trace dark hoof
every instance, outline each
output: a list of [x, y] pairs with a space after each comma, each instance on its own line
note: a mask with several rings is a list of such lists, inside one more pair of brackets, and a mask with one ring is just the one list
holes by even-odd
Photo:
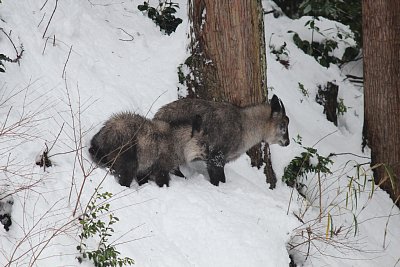
[[165, 184], [168, 188], [169, 186], [169, 180], [168, 182], [164, 181], [156, 181], [156, 184], [160, 187], [162, 188], [162, 186], [163, 188]]
[[148, 183], [149, 179], [148, 175], [144, 175], [146, 176], [138, 176], [137, 178], [137, 182], [140, 187], [142, 185]]
[[155, 180], [156, 184], [160, 187], [163, 187], [165, 184], [168, 188], [169, 186], [169, 176], [168, 172], [164, 172], [160, 173], [160, 174], [156, 176]]
[[215, 186], [219, 186], [219, 180], [210, 179], [210, 183], [214, 185]]

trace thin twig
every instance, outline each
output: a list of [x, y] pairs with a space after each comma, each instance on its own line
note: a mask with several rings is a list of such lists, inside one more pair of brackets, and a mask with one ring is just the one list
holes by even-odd
[[336, 130], [332, 132], [327, 134], [321, 138], [312, 146], [313, 148], [320, 142], [331, 135], [339, 131], [337, 130]]
[[263, 10], [263, 14], [266, 15], [272, 13], [273, 13], [277, 10], [273, 9], [268, 11]]
[[65, 76], [65, 72], [67, 64], [69, 60], [72, 49], [73, 46], [71, 44], [69, 51], [66, 62], [65, 63], [63, 69], [62, 76], [63, 80]]
[[64, 121], [58, 134], [59, 135], [57, 135], [55, 140], [52, 145], [48, 150], [50, 152], [54, 146], [60, 136], [62, 131], [65, 124], [65, 123]]
[[386, 242], [387, 232], [389, 221], [391, 216], [393, 216], [392, 212], [394, 207], [396, 207], [396, 206], [395, 202], [392, 206], [392, 207], [389, 214], [385, 225], [384, 236], [383, 245], [383, 249], [386, 249]]
[[362, 156], [352, 153], [348, 152], [343, 152], [345, 153], [330, 153], [328, 157], [328, 158], [332, 156], [346, 155], [350, 155], [361, 158], [370, 159], [371, 159], [370, 157]]
[[16, 58], [14, 59], [9, 60], [14, 63], [18, 63], [19, 65], [19, 61], [22, 57], [24, 50], [24, 49], [21, 43], [20, 47], [21, 51], [19, 52], [11, 38], [11, 31], [8, 35], [4, 30], [4, 29], [0, 27], [0, 30], [5, 34], [12, 45], [16, 53]]
[[395, 267], [399, 264], [397, 263], [400, 263], [400, 256], [399, 258], [396, 262], [394, 266]]
[[48, 0], [46, 0], [40, 9], [41, 12], [47, 3], [48, 1]]
[[39, 29], [39, 27], [43, 21], [45, 16], [46, 16], [46, 12], [45, 12], [42, 17], [42, 18], [38, 24], [37, 28], [38, 27]]
[[134, 37], [123, 29], [121, 28], [116, 28], [122, 31], [126, 34], [130, 36], [132, 38], [130, 39], [123, 39], [119, 38], [120, 41], [133, 41], [134, 39]]
[[319, 222], [321, 222], [322, 218], [322, 193], [321, 178], [320, 171], [318, 171], [318, 179], [319, 195], [319, 208], [320, 212], [319, 217]]
[[0, 29], [7, 37], [11, 43], [14, 48], [15, 52], [16, 50], [17, 55], [18, 53], [17, 49], [10, 36], [11, 35], [11, 31], [10, 30], [10, 34], [8, 34], [3, 30], [5, 29], [1, 28]]
[[57, 8], [58, 2], [58, 0], [55, 0], [55, 6], [53, 11], [48, 22], [48, 23], [42, 36], [42, 39], [44, 39], [49, 26], [54, 15]]
[[45, 43], [42, 53], [42, 55], [44, 55], [46, 47], [47, 47], [47, 43], [50, 37], [47, 37]]
[[293, 186], [291, 190], [291, 192], [289, 201], [287, 211], [286, 215], [287, 214], [288, 216], [290, 208], [293, 196], [293, 194], [295, 187]]

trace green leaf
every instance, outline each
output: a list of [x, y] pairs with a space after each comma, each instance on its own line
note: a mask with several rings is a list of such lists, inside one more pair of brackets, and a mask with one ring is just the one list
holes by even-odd
[[138, 5], [137, 8], [141, 11], [146, 11], [148, 8], [148, 6], [146, 5]]
[[151, 6], [148, 10], [148, 17], [154, 19], [155, 19], [155, 18], [158, 13], [156, 9], [152, 7]]
[[354, 238], [356, 236], [358, 229], [358, 224], [357, 219], [355, 215], [356, 214], [353, 214], [354, 224], [355, 222], [355, 227]]
[[167, 7], [163, 10], [163, 14], [164, 12], [167, 13], [172, 14], [176, 13], [176, 9], [171, 7]]

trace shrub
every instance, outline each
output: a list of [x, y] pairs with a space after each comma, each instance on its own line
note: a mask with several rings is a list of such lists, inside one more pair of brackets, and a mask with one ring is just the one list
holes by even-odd
[[11, 59], [5, 55], [4, 54], [0, 54], [0, 72], [5, 72], [5, 67], [3, 62], [6, 61], [8, 62], [12, 62], [12, 59]]
[[313, 41], [310, 42], [306, 40], [302, 40], [296, 32], [293, 36], [293, 40], [297, 47], [298, 47], [302, 50], [307, 54], [313, 56], [317, 62], [318, 62], [323, 66], [327, 68], [329, 67], [330, 63], [337, 64], [343, 62], [338, 58], [330, 55], [331, 52], [338, 47], [338, 44], [335, 40], [327, 39], [321, 43]]
[[304, 0], [300, 1], [286, 0], [275, 0], [276, 4], [280, 7], [285, 14], [291, 18], [298, 18], [307, 15], [316, 17], [321, 16], [331, 20], [337, 21], [349, 26], [354, 35], [358, 50], [362, 45], [362, 15], [361, 0], [350, 1], [336, 0]]
[[[85, 214], [81, 217], [79, 221], [82, 227], [82, 232], [79, 234], [80, 242], [76, 249], [82, 254], [82, 258], [78, 257], [78, 261], [82, 263], [82, 260], [87, 258], [92, 261], [96, 267], [104, 267], [109, 266], [114, 267], [135, 264], [132, 259], [127, 257], [123, 258], [119, 257], [120, 253], [116, 249], [114, 245], [108, 243], [108, 238], [112, 236], [113, 230], [112, 225], [118, 222], [119, 220], [114, 214], [109, 212], [110, 204], [105, 202], [112, 197], [112, 193], [107, 192], [101, 193], [96, 192], [96, 195], [88, 205]], [[96, 249], [92, 249], [86, 244], [86, 240], [93, 238], [97, 235], [101, 238]], [[108, 214], [108, 222], [103, 222], [100, 215]], [[99, 205], [95, 204], [99, 201], [103, 202]]]
[[288, 69], [290, 65], [289, 56], [289, 51], [288, 51], [286, 46], [287, 46], [286, 42], [282, 43], [284, 44], [276, 48], [275, 45], [271, 44], [271, 40], [269, 46], [269, 47], [270, 48], [270, 52], [275, 55], [276, 61], [280, 62], [286, 69]]
[[295, 186], [299, 189], [304, 185], [298, 181], [298, 177], [307, 178], [307, 173], [322, 174], [332, 174], [328, 166], [334, 162], [328, 157], [321, 156], [315, 148], [302, 146], [301, 142], [301, 138], [298, 138], [298, 140], [293, 140], [301, 146], [305, 151], [300, 154], [300, 156], [296, 156], [284, 169], [284, 173], [282, 179], [286, 184], [292, 187]]
[[[312, 56], [323, 66], [328, 68], [330, 64], [343, 64], [352, 61], [357, 60], [362, 46], [361, 39], [361, 20], [362, 16], [361, 11], [361, 0], [347, 2], [340, 0], [305, 0], [296, 2], [291, 0], [277, 0], [277, 3], [288, 16], [292, 18], [298, 18], [304, 16], [311, 16], [304, 26], [311, 30], [312, 35], [311, 40], [302, 40], [296, 32], [293, 37], [294, 43], [307, 54]], [[325, 36], [316, 25], [316, 21], [320, 20], [320, 16], [335, 21], [337, 21], [349, 26], [352, 32], [350, 33], [338, 27], [334, 37]], [[338, 42], [345, 44], [345, 51], [339, 58], [332, 55], [332, 53], [338, 46]], [[314, 35], [315, 31], [325, 38], [320, 42], [314, 41]], [[348, 44], [346, 39], [353, 38], [357, 45], [352, 46]]]
[[148, 1], [137, 7], [140, 11], [147, 12], [147, 16], [155, 22], [159, 26], [161, 30], [164, 30], [166, 34], [170, 35], [171, 33], [175, 31], [178, 25], [182, 23], [182, 19], [176, 18], [174, 14], [176, 13], [176, 8], [180, 8], [178, 4], [171, 1], [160, 1], [157, 7], [150, 6]]

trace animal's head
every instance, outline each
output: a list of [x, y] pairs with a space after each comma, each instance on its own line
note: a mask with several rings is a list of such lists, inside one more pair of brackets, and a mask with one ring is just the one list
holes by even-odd
[[290, 142], [288, 129], [289, 119], [286, 115], [285, 108], [281, 100], [275, 95], [273, 95], [270, 105], [271, 106], [270, 125], [270, 134], [269, 138], [268, 143], [273, 144], [278, 144], [282, 146], [288, 146]]

